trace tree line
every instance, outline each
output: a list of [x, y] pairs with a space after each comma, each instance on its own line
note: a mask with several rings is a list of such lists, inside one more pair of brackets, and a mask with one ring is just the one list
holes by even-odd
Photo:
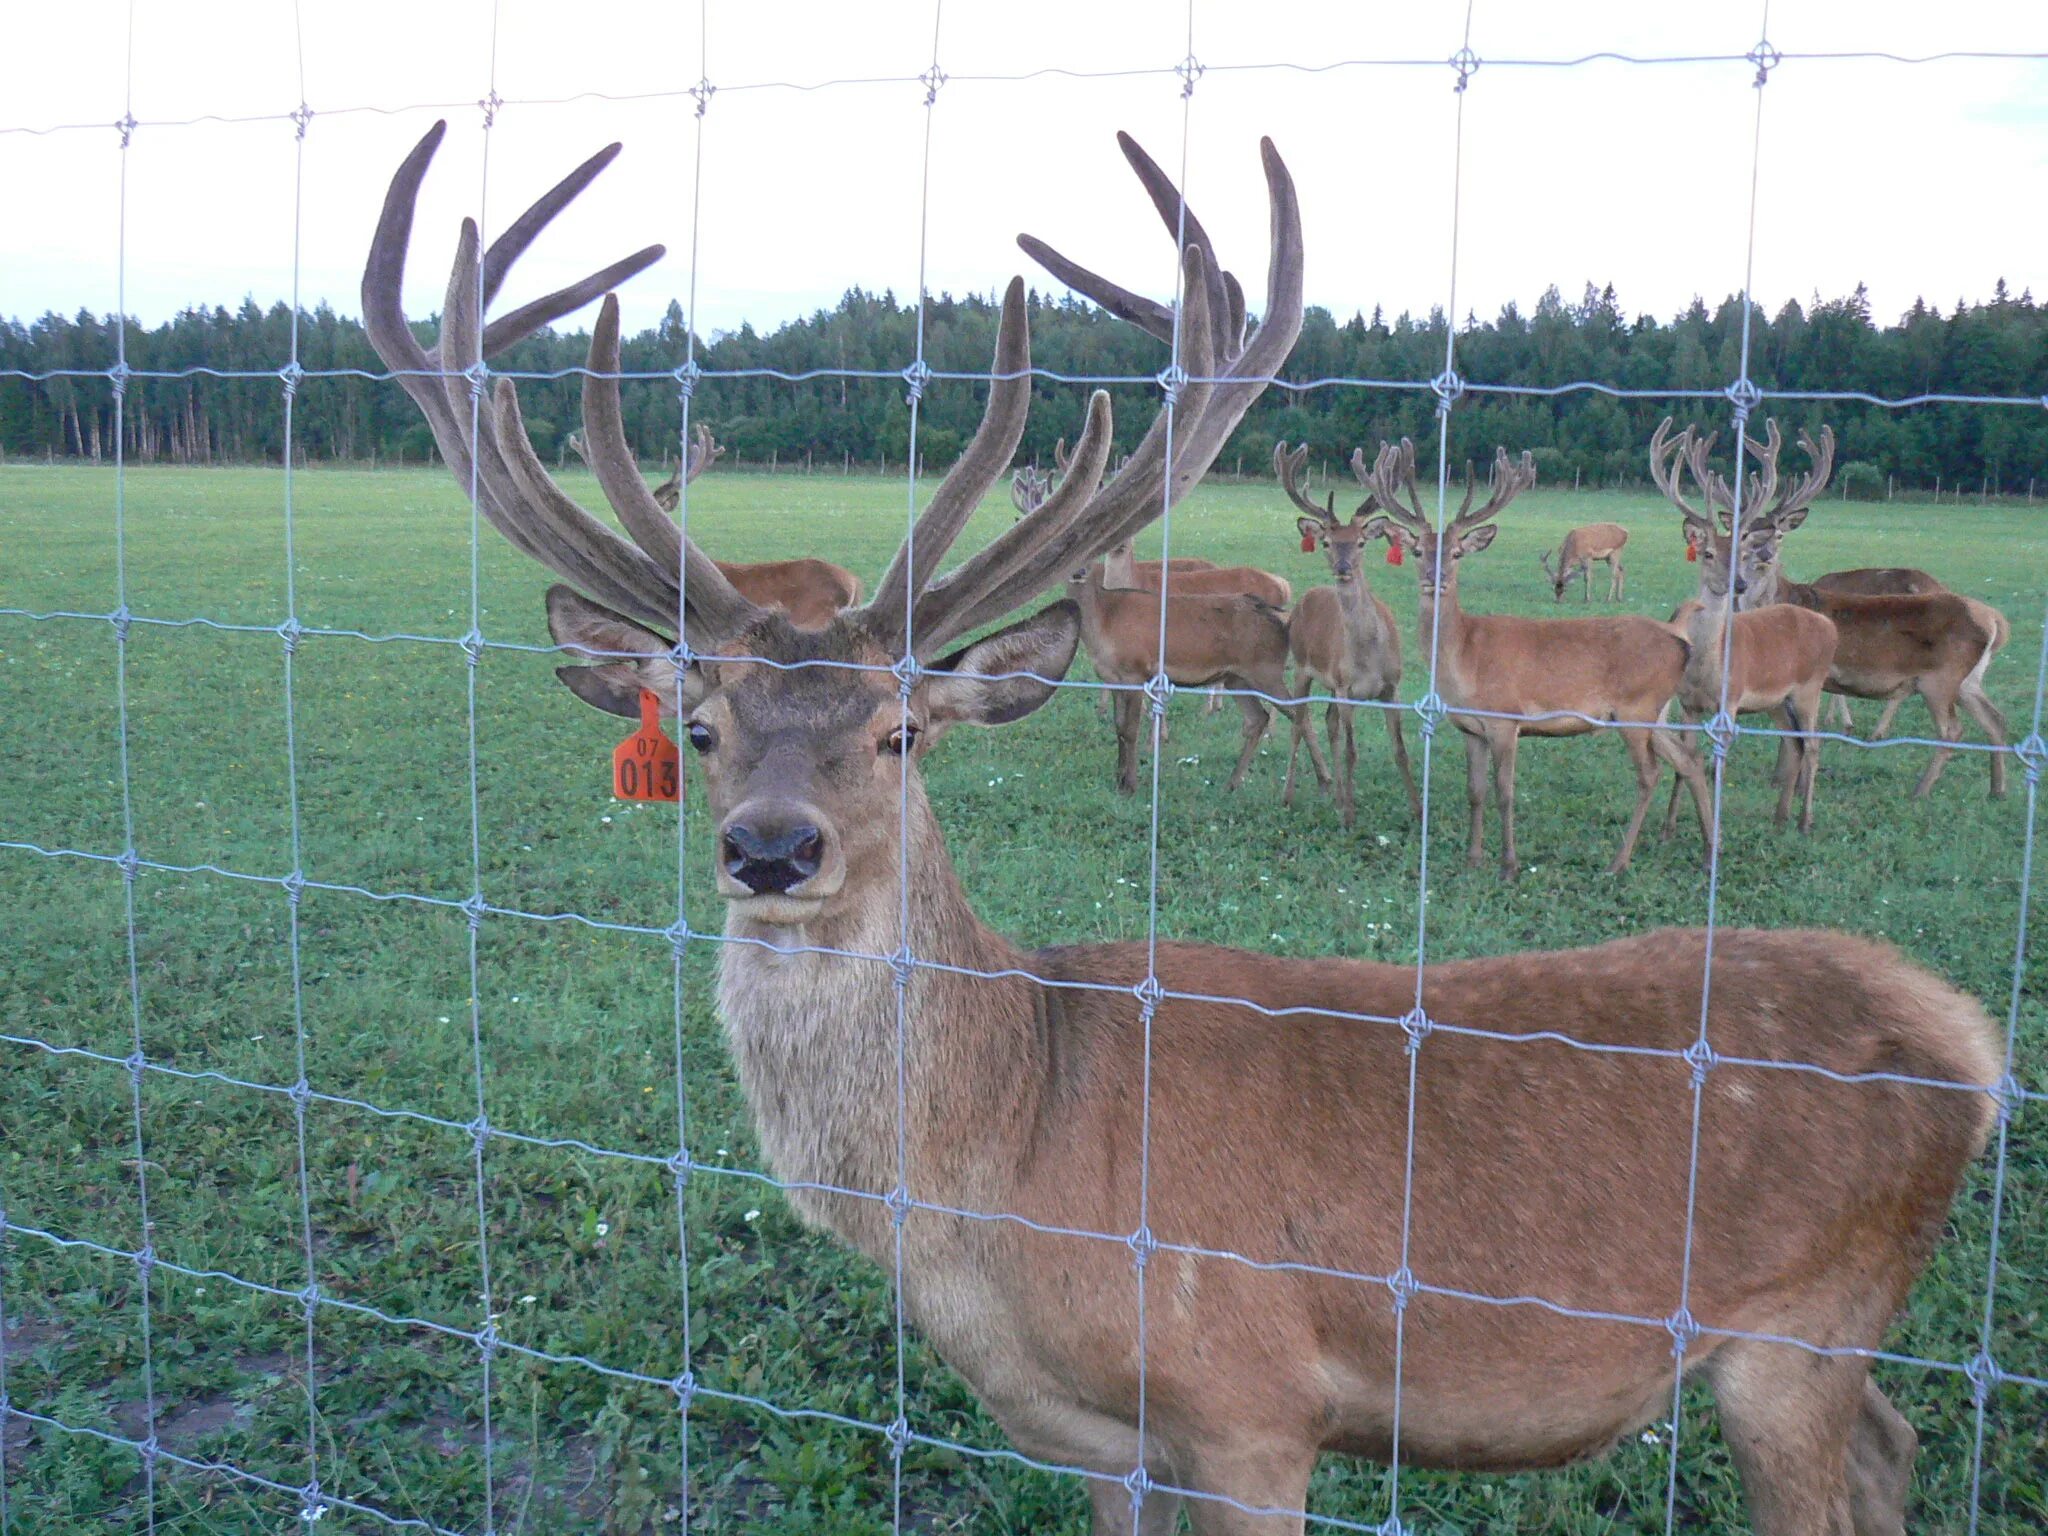
[[[696, 362], [713, 375], [696, 384], [692, 419], [712, 424], [733, 462], [900, 468], [909, 445], [910, 409], [900, 371], [916, 350], [917, 309], [893, 294], [851, 290], [834, 306], [761, 333], [750, 326], [697, 341]], [[1866, 293], [1752, 314], [1750, 376], [1765, 390], [1857, 390], [1889, 398], [1928, 393], [2031, 397], [2048, 396], [2048, 308], [1999, 281], [1992, 298], [1943, 312], [1920, 301], [1889, 326], [1874, 321]], [[285, 448], [284, 391], [275, 373], [292, 355], [293, 318], [287, 306], [189, 309], [157, 327], [126, 326], [127, 367], [180, 377], [129, 379], [120, 423], [131, 462], [278, 462]], [[1575, 304], [1550, 288], [1529, 312], [1511, 303], [1488, 322], [1469, 314], [1457, 330], [1457, 370], [1469, 384], [1554, 387], [1588, 379], [1623, 389], [1721, 390], [1740, 373], [1742, 302], [1694, 303], [1670, 320], [1624, 313], [1613, 289], [1588, 286]], [[1444, 369], [1447, 316], [1335, 315], [1311, 307], [1284, 377], [1305, 387], [1268, 390], [1219, 459], [1219, 469], [1264, 472], [1276, 440], [1305, 441], [1333, 467], [1357, 444], [1435, 435], [1429, 381]], [[1887, 482], [2023, 491], [2037, 475], [2048, 490], [2048, 409], [1943, 405], [1892, 409], [1856, 402], [1772, 403], [1787, 432], [1831, 421], [1840, 439], [1838, 481], [1848, 494], [1882, 494]], [[116, 428], [112, 384], [105, 378], [4, 376], [113, 367], [117, 333], [112, 317], [83, 313], [0, 321], [0, 455], [79, 460], [111, 459]], [[1452, 455], [1485, 458], [1496, 444], [1533, 449], [1547, 483], [1635, 481], [1643, 475], [1644, 446], [1662, 414], [1725, 423], [1722, 401], [1619, 400], [1602, 394], [1501, 395], [1473, 389], [1452, 412]], [[295, 391], [293, 451], [310, 460], [421, 462], [433, 452], [428, 429], [394, 382], [348, 376], [305, 378]], [[1152, 376], [1167, 364], [1166, 347], [1091, 304], [1032, 294], [1033, 364], [1069, 376]], [[520, 383], [527, 423], [543, 456], [563, 460], [576, 425], [587, 334], [544, 332], [509, 350], [493, 367], [548, 376]], [[935, 372], [972, 374], [989, 366], [996, 320], [995, 296], [939, 294], [925, 306], [925, 360]], [[987, 386], [938, 377], [921, 392], [917, 448], [930, 466], [949, 464], [975, 429]], [[358, 322], [323, 305], [297, 317], [297, 360], [308, 372], [383, 371]], [[680, 421], [677, 382], [668, 376], [625, 384], [626, 429], [645, 460], [672, 458]], [[1078, 435], [1087, 390], [1040, 379], [1022, 456], [1049, 463], [1055, 439]], [[674, 301], [660, 323], [624, 342], [623, 370], [667, 374], [687, 356], [685, 316]], [[1118, 449], [1132, 448], [1158, 405], [1156, 387], [1116, 386]], [[1402, 381], [1399, 391], [1313, 384], [1326, 378]], [[195, 370], [266, 375], [230, 379]], [[827, 372], [795, 382], [772, 376]]]

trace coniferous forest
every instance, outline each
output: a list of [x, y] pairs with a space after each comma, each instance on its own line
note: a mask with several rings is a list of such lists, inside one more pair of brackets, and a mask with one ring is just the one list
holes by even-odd
[[[750, 326], [697, 341], [697, 363], [711, 375], [699, 382], [691, 410], [727, 444], [727, 463], [901, 468], [910, 431], [902, 369], [915, 355], [916, 309], [892, 294], [852, 290], [835, 306], [761, 334]], [[2048, 308], [1998, 282], [1991, 299], [1943, 310], [1918, 302], [1894, 323], [1878, 323], [1864, 294], [1752, 314], [1751, 377], [1766, 391], [1856, 390], [1889, 399], [1929, 393], [2017, 397], [2048, 396]], [[131, 378], [121, 421], [129, 460], [159, 463], [277, 462], [284, 449], [283, 387], [274, 375], [293, 354], [288, 308], [191, 308], [159, 327], [127, 326], [126, 356]], [[1695, 302], [1672, 320], [1625, 314], [1613, 290], [1588, 285], [1576, 303], [1549, 289], [1529, 312], [1511, 304], [1486, 322], [1468, 314], [1458, 331], [1458, 370], [1469, 384], [1551, 387], [1589, 380], [1628, 390], [1719, 391], [1739, 374], [1741, 301]], [[1269, 391], [1248, 416], [1217, 469], [1263, 472], [1276, 439], [1305, 440], [1333, 467], [1357, 444], [1432, 432], [1429, 382], [1444, 366], [1446, 318], [1355, 314], [1345, 321], [1313, 307], [1285, 373], [1290, 380], [1370, 379], [1408, 386], [1389, 390], [1332, 385]], [[1841, 441], [1836, 483], [1850, 496], [1884, 495], [1888, 485], [2026, 494], [2036, 478], [2048, 492], [2048, 408], [1773, 401], [1768, 409], [1788, 430], [1832, 422]], [[1534, 449], [1547, 483], [1613, 484], [1641, 478], [1645, 443], [1661, 415], [1725, 421], [1726, 405], [1717, 400], [1617, 399], [1591, 391], [1509, 396], [1478, 389], [1463, 397], [1452, 417], [1453, 456], [1487, 456], [1495, 444]], [[112, 367], [117, 334], [111, 316], [0, 320], [0, 455], [109, 460], [114, 450], [113, 393], [107, 378], [19, 376]], [[307, 377], [296, 391], [293, 450], [307, 461], [421, 462], [432, 452], [425, 425], [394, 383], [367, 377]], [[1067, 376], [1152, 376], [1166, 364], [1165, 347], [1086, 303], [1032, 296], [1034, 365]], [[544, 333], [495, 360], [496, 369], [563, 376], [521, 383], [526, 418], [544, 458], [563, 460], [577, 420], [584, 333]], [[937, 295], [926, 307], [926, 361], [939, 374], [986, 369], [993, 344], [993, 297]], [[928, 466], [948, 464], [974, 429], [986, 386], [939, 377], [923, 393], [917, 447]], [[383, 371], [358, 323], [323, 306], [299, 317], [298, 360], [308, 373]], [[626, 386], [627, 427], [648, 462], [672, 456], [679, 420], [677, 381], [666, 376]], [[1077, 435], [1086, 389], [1041, 380], [1023, 453], [1047, 461], [1056, 437]], [[666, 374], [685, 359], [685, 316], [673, 302], [660, 325], [625, 341], [624, 369]], [[1119, 448], [1130, 448], [1156, 408], [1156, 387], [1118, 387]], [[796, 382], [773, 376], [841, 370]]]

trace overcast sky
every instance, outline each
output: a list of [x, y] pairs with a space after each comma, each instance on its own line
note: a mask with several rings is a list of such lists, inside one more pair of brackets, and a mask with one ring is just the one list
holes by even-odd
[[[487, 230], [602, 143], [623, 140], [627, 153], [522, 263], [507, 299], [529, 295], [654, 240], [670, 254], [621, 296], [635, 328], [690, 291], [693, 196], [699, 330], [768, 326], [833, 302], [848, 285], [915, 293], [924, 195], [924, 86], [934, 47], [934, 4], [711, 0], [701, 48], [698, 5], [585, 0], [301, 0], [202, 0], [135, 0], [126, 305], [147, 324], [189, 304], [285, 299], [293, 290], [295, 137], [290, 121], [158, 123], [314, 109], [304, 148], [298, 293], [354, 314], [362, 251], [389, 171], [438, 114], [452, 120], [416, 228], [407, 303], [416, 316], [438, 309], [455, 222], [487, 196]], [[1259, 302], [1266, 215], [1255, 142], [1270, 133], [1294, 170], [1305, 208], [1309, 300], [1337, 312], [1424, 310], [1450, 299], [1457, 77], [1443, 61], [1462, 43], [1464, 4], [1195, 0], [1192, 52], [1204, 67], [1185, 119], [1175, 65], [1189, 53], [1187, 0], [945, 0], [935, 47], [946, 79], [932, 114], [925, 264], [931, 291], [988, 291], [1029, 266], [1012, 237], [1027, 229], [1137, 289], [1167, 292], [1172, 251], [1114, 148], [1113, 130], [1127, 127], [1171, 169], [1187, 158], [1191, 202]], [[1698, 293], [1713, 301], [1743, 284], [1757, 93], [1746, 62], [1516, 66], [1589, 53], [1742, 54], [1759, 41], [1762, 5], [1477, 1], [1469, 43], [1482, 62], [1463, 100], [1463, 198], [1455, 299], [1458, 314], [1611, 281], [1627, 311], [1669, 315]], [[1922, 295], [1942, 304], [1988, 294], [1995, 279], [2048, 292], [2048, 62], [1962, 58], [1920, 64], [1792, 58], [1779, 65], [1763, 95], [1754, 291], [1767, 308], [1867, 283], [1881, 321]], [[94, 127], [0, 134], [0, 315], [115, 308], [120, 190], [127, 0], [8, 1], [0, 128]], [[2048, 5], [1957, 0], [1774, 0], [1768, 37], [1782, 51], [2048, 51]], [[686, 88], [713, 81], [697, 187], [698, 121]], [[481, 97], [501, 94], [486, 178]], [[1128, 75], [988, 80], [1056, 69]]]

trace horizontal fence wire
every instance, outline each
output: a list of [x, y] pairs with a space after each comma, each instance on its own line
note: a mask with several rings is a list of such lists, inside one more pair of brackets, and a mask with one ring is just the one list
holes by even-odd
[[[502, 1355], [673, 1394], [681, 1419], [683, 1525], [689, 1525], [691, 1404], [701, 1399], [764, 1414], [780, 1422], [832, 1426], [878, 1437], [890, 1449], [895, 1528], [903, 1530], [903, 1452], [909, 1445], [1073, 1479], [1121, 1485], [1131, 1494], [1133, 1530], [1149, 1494], [1213, 1501], [1250, 1515], [1283, 1515], [1333, 1529], [1401, 1536], [1400, 1341], [1407, 1303], [1418, 1294], [1495, 1308], [1530, 1308], [1562, 1318], [1658, 1331], [1674, 1339], [1667, 1533], [1676, 1518], [1679, 1389], [1687, 1348], [1700, 1337], [1784, 1345], [1822, 1358], [1852, 1356], [1964, 1379], [1973, 1391], [1976, 1439], [1972, 1451], [1970, 1529], [1981, 1514], [1981, 1474], [1989, 1396], [1999, 1385], [2048, 1392], [2048, 1379], [2003, 1367], [1992, 1357], [2001, 1222], [2005, 1214], [2011, 1120], [2023, 1105], [2048, 1101], [2017, 1079], [2018, 1023], [2023, 999], [2038, 787], [2048, 756], [2042, 716], [2048, 698], [2048, 629], [2037, 665], [2031, 728], [2017, 744], [1900, 736], [1877, 742], [1826, 731], [1743, 725], [1727, 711], [1707, 720], [1622, 721], [1568, 711], [1519, 714], [1448, 706], [1438, 692], [1437, 636], [1431, 634], [1429, 688], [1414, 702], [1353, 700], [1315, 691], [1285, 696], [1237, 687], [1215, 691], [1277, 707], [1340, 703], [1415, 714], [1424, 734], [1415, 1011], [1402, 1016], [1266, 1005], [1250, 998], [1177, 990], [1158, 976], [1161, 729], [1174, 685], [1162, 675], [1142, 684], [986, 673], [994, 681], [1029, 677], [1052, 687], [1144, 696], [1152, 709], [1145, 980], [1133, 988], [1039, 974], [1024, 969], [977, 970], [918, 955], [909, 947], [907, 834], [899, 852], [903, 946], [891, 954], [801, 946], [697, 929], [687, 921], [687, 806], [679, 806], [675, 922], [661, 927], [493, 903], [486, 895], [477, 784], [480, 741], [475, 695], [479, 666], [491, 653], [574, 654], [583, 660], [633, 654], [515, 643], [484, 636], [479, 575], [482, 541], [478, 485], [469, 484], [469, 631], [464, 635], [389, 634], [301, 623], [295, 586], [292, 403], [298, 391], [321, 379], [400, 383], [409, 377], [467, 380], [475, 402], [491, 379], [669, 381], [680, 386], [680, 443], [690, 440], [690, 398], [697, 385], [719, 379], [902, 381], [909, 386], [906, 528], [915, 528], [919, 477], [916, 451], [919, 394], [933, 382], [988, 384], [1019, 375], [933, 370], [924, 362], [925, 297], [921, 271], [915, 352], [900, 369], [707, 369], [696, 362], [694, 329], [685, 327], [684, 358], [678, 368], [595, 374], [587, 368], [523, 371], [471, 366], [419, 372], [307, 368], [298, 359], [300, 230], [306, 193], [302, 147], [310, 124], [365, 115], [482, 109], [482, 213], [488, 210], [491, 132], [499, 113], [571, 104], [694, 100], [691, 150], [699, 179], [705, 154], [705, 120], [713, 94], [915, 87], [923, 90], [927, 164], [941, 86], [1005, 86], [1049, 79], [1174, 82], [1184, 103], [1180, 186], [1188, 187], [1188, 126], [1197, 82], [1206, 73], [1325, 74], [1397, 69], [1454, 71], [1459, 108], [1482, 63], [1487, 69], [1582, 70], [1600, 64], [1655, 66], [1754, 65], [1759, 121], [1751, 155], [1761, 154], [1763, 88], [1785, 63], [1930, 65], [1982, 61], [2041, 62], [2048, 52], [1957, 50], [1907, 56], [1878, 50], [1778, 51], [1765, 39], [1746, 52], [1483, 58], [1472, 52], [1469, 8], [1464, 43], [1451, 57], [1197, 62], [1190, 3], [1185, 57], [1174, 65], [1091, 71], [1061, 66], [1012, 72], [947, 74], [940, 68], [941, 6], [936, 5], [930, 67], [918, 74], [714, 84], [638, 93], [500, 97], [495, 87], [497, 12], [491, 26], [491, 88], [484, 100], [314, 108], [305, 102], [302, 41], [299, 105], [289, 111], [140, 121], [132, 115], [132, 60], [120, 122], [0, 126], [0, 136], [119, 132], [122, 164], [119, 282], [114, 361], [104, 369], [0, 370], [0, 380], [103, 380], [114, 395], [117, 608], [112, 613], [0, 606], [0, 618], [110, 625], [116, 651], [124, 847], [116, 853], [0, 837], [0, 851], [110, 869], [122, 879], [131, 1049], [125, 1056], [31, 1033], [0, 1030], [0, 1046], [128, 1076], [139, 1239], [132, 1247], [10, 1217], [0, 1189], [0, 1432], [11, 1422], [124, 1448], [137, 1457], [145, 1478], [144, 1509], [150, 1530], [158, 1524], [159, 1465], [214, 1476], [297, 1501], [299, 1521], [310, 1526], [332, 1511], [393, 1528], [457, 1535], [457, 1529], [401, 1514], [322, 1483], [315, 1318], [328, 1311], [460, 1343], [476, 1352], [484, 1424], [484, 1529], [494, 1529], [499, 1514], [490, 1432], [493, 1361]], [[1715, 828], [1727, 754], [1742, 735], [1833, 742], [1863, 750], [1919, 748], [2011, 755], [2026, 780], [2019, 915], [2006, 1017], [2004, 1075], [1993, 1088], [1883, 1071], [1842, 1074], [1817, 1063], [1721, 1054], [1707, 1036], [1716, 899], [1721, 879], [1718, 836], [1708, 842], [1707, 957], [1697, 1036], [1685, 1050], [1577, 1038], [1565, 1029], [1499, 1030], [1483, 1022], [1425, 1015], [1421, 1005], [1427, 951], [1429, 772], [1435, 738], [1447, 715], [1526, 723], [1574, 720], [1590, 728], [1662, 731], [1697, 738], [1712, 751]], [[1407, 1260], [1413, 1185], [1415, 1066], [1425, 1039], [1557, 1047], [1674, 1062], [1692, 1068], [1691, 1174], [1699, 1165], [1699, 1092], [1710, 1071], [1795, 1072], [1842, 1084], [1894, 1084], [1988, 1096], [1997, 1110], [1988, 1270], [1978, 1351], [1966, 1360], [1821, 1343], [1721, 1325], [1679, 1307], [1663, 1318], [1591, 1308], [1568, 1297], [1490, 1293], [1411, 1272]], [[1145, 1028], [1147, 1082], [1141, 1109], [1148, 1150], [1150, 1125], [1150, 1026], [1157, 1007], [1176, 1001], [1241, 1008], [1282, 1025], [1297, 1016], [1402, 1032], [1408, 1039], [1406, 1182], [1398, 1269], [1381, 1275], [1184, 1241], [1170, 1230], [1155, 1232], [1146, 1213], [1149, 1150], [1140, 1156], [1139, 1221], [1134, 1232], [1095, 1231], [1043, 1222], [1019, 1211], [973, 1210], [919, 1197], [906, 1156], [904, 977], [921, 969], [984, 980], [1024, 979], [1044, 988], [1128, 994]], [[910, 1421], [905, 1385], [903, 1214], [1002, 1224], [1044, 1235], [1132, 1249], [1137, 1290], [1140, 1444], [1144, 1444], [1146, 1259], [1155, 1252], [1202, 1258], [1268, 1273], [1294, 1273], [1384, 1288], [1396, 1317], [1394, 1449], [1387, 1520], [1367, 1523], [1306, 1510], [1277, 1510], [1159, 1479], [1141, 1462], [1126, 1474], [1044, 1460], [929, 1433]], [[782, 955], [827, 955], [891, 967], [897, 975], [897, 1179], [887, 1190], [778, 1179], [771, 1171], [705, 1160], [692, 1153], [684, 1057], [685, 958], [691, 944], [756, 946]], [[893, 1420], [886, 1423], [776, 1401], [698, 1381], [690, 1363], [689, 1246], [683, 1190], [695, 1176], [886, 1205], [896, 1220]], [[327, 640], [453, 647], [466, 655], [470, 889], [463, 897], [319, 880], [303, 867], [292, 661], [302, 642]], [[274, 369], [133, 370], [126, 365], [126, 151], [135, 133], [206, 124], [291, 124], [301, 147], [294, 174], [290, 357]], [[487, 1019], [477, 963], [479, 935], [487, 921], [568, 925], [662, 941], [671, 948], [674, 992], [676, 1148], [661, 1154], [536, 1133], [491, 1119], [486, 1098]], [[201, 615], [161, 617], [131, 612], [127, 599], [124, 436], [119, 427], [125, 390], [140, 380], [274, 380], [284, 394], [285, 615], [276, 624], [237, 623]], [[576, 1153], [661, 1172], [674, 1180], [684, 1344], [682, 1373], [666, 1379], [574, 1352], [545, 1351], [499, 1330], [491, 1296], [485, 1150], [494, 1144]], [[179, 863], [144, 856], [135, 829], [126, 654], [134, 625], [276, 635], [284, 656], [283, 751], [289, 793], [292, 867], [283, 874]], [[306, 892], [462, 913], [468, 927], [469, 1027], [476, 1113], [467, 1121], [316, 1087], [308, 1078], [301, 960], [300, 905]], [[476, 1199], [483, 1322], [399, 1314], [319, 1285], [307, 1158], [307, 1114], [315, 1107], [401, 1121], [468, 1140]], [[143, 877], [211, 877], [277, 890], [287, 907], [297, 1078], [289, 1084], [183, 1067], [147, 1053], [142, 1023], [142, 981], [137, 963], [136, 884]], [[307, 1283], [301, 1289], [183, 1264], [156, 1252], [151, 1215], [143, 1083], [154, 1078], [227, 1089], [291, 1105], [296, 1129], [295, 1193]], [[152, 1300], [157, 1272], [221, 1285], [304, 1309], [307, 1482], [291, 1485], [230, 1463], [179, 1455], [161, 1442], [151, 1340], [163, 1325]], [[21, 1314], [18, 1272], [9, 1262], [28, 1245], [132, 1267], [136, 1275], [147, 1433], [139, 1438], [69, 1421], [10, 1397], [7, 1319]], [[1748, 377], [1749, 279], [1743, 285], [1743, 364], [1726, 388], [1622, 388], [1597, 378], [1544, 386], [1458, 377], [1456, 327], [1446, 328], [1444, 374], [1428, 381], [1343, 377], [1262, 381], [1296, 396], [1322, 390], [1434, 393], [1439, 441], [1436, 525], [1441, 534], [1448, 496], [1448, 421], [1462, 396], [1557, 397], [1579, 392], [1633, 400], [1687, 400], [1731, 407], [1737, 432], [1768, 401], [1861, 403], [1901, 411], [1930, 405], [2048, 408], [2048, 397], [1931, 393], [1891, 397], [1860, 391], [1761, 388]], [[1176, 394], [1191, 378], [1179, 368], [1178, 306], [1168, 368], [1157, 375], [1080, 375], [1032, 367], [1037, 382], [1160, 389], [1170, 445]], [[0, 1536], [22, 1512], [0, 1433]], [[893, 667], [749, 657], [765, 667], [902, 673], [906, 655]], [[696, 181], [693, 178], [689, 285], [693, 315], [698, 286]], [[1162, 539], [1172, 549], [1172, 492], [1161, 500]], [[1457, 197], [1454, 186], [1450, 304], [1455, 314]], [[921, 180], [920, 253], [930, 190]], [[1687, 1201], [1687, 1267], [1693, 1244], [1692, 1198]]]

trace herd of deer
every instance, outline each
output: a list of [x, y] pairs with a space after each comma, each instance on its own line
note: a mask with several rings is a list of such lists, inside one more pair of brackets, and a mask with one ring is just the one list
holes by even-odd
[[[474, 222], [461, 226], [436, 346], [418, 341], [399, 300], [417, 193], [444, 129], [435, 126], [395, 173], [363, 274], [367, 330], [489, 522], [562, 579], [545, 601], [566, 684], [585, 702], [630, 717], [647, 689], [697, 754], [727, 912], [718, 1003], [766, 1160], [801, 1215], [900, 1276], [905, 1310], [1027, 1455], [1087, 1472], [1095, 1533], [1227, 1533], [1301, 1532], [1310, 1471], [1326, 1449], [1470, 1471], [1542, 1468], [1596, 1453], [1672, 1411], [1674, 1366], [1711, 1386], [1756, 1530], [1775, 1536], [1901, 1533], [1917, 1438], [1870, 1376], [1871, 1355], [1942, 1233], [1949, 1202], [1996, 1121], [2003, 1044], [1978, 1003], [1887, 947], [1836, 931], [1718, 930], [1705, 1008], [1706, 934], [1668, 929], [1566, 954], [1521, 953], [1413, 967], [1162, 942], [1020, 949], [981, 923], [949, 859], [916, 762], [946, 726], [1009, 724], [1044, 704], [1084, 643], [1106, 679], [1214, 681], [1280, 698], [1288, 662], [1345, 700], [1390, 701], [1402, 666], [1393, 623], [1363, 582], [1360, 548], [1386, 537], [1416, 562], [1441, 696], [1468, 740], [1475, 824], [1490, 767], [1511, 869], [1516, 739], [1618, 721], [1641, 780], [1632, 844], [1663, 758], [1702, 797], [1698, 758], [1649, 726], [1668, 705], [1718, 710], [1728, 595], [1735, 598], [1727, 700], [1810, 730], [1821, 690], [1894, 701], [1918, 690], [1950, 737], [1956, 703], [1993, 727], [1978, 683], [2005, 630], [1983, 606], [1945, 593], [1866, 597], [1784, 579], [1778, 549], [1827, 478], [1827, 434], [1806, 477], [1778, 482], [1775, 435], [1759, 445], [1738, 538], [1701, 438], [1660, 432], [1652, 461], [1701, 550], [1701, 607], [1671, 626], [1631, 616], [1544, 622], [1461, 611], [1456, 573], [1534, 472], [1503, 453], [1441, 534], [1422, 510], [1408, 443], [1353, 457], [1366, 497], [1347, 522], [1301, 491], [1299, 453], [1278, 455], [1281, 477], [1336, 579], [1291, 608], [1129, 564], [1130, 540], [1200, 479], [1290, 353], [1302, 323], [1303, 235], [1295, 185], [1270, 140], [1260, 146], [1271, 205], [1266, 307], [1259, 319], [1165, 173], [1127, 136], [1121, 148], [1183, 253], [1179, 310], [1132, 293], [1027, 237], [1020, 243], [1061, 282], [1179, 349], [1187, 381], [1112, 477], [1110, 400], [1098, 391], [1064, 473], [983, 549], [941, 571], [949, 546], [1017, 453], [1032, 392], [1022, 279], [1005, 293], [984, 420], [863, 606], [850, 577], [811, 610], [757, 571], [711, 561], [648, 489], [622, 430], [616, 287], [663, 254], [654, 246], [489, 324], [483, 315], [519, 254], [618, 152], [593, 156], [482, 251]], [[478, 362], [601, 295], [583, 396], [585, 451], [626, 536], [578, 506], [537, 460], [509, 378], [473, 388]], [[1340, 708], [1328, 738], [1350, 801], [1351, 719]], [[1596, 534], [1566, 547], [1563, 575], [1619, 543]], [[1064, 579], [1072, 594], [966, 642]], [[1813, 743], [1788, 739], [1798, 780], [1810, 798]], [[1402, 1017], [1476, 1026], [1488, 1037], [1393, 1026]], [[1176, 606], [1165, 658], [1154, 658], [1160, 600]], [[1681, 497], [1681, 460], [1706, 508]]]

